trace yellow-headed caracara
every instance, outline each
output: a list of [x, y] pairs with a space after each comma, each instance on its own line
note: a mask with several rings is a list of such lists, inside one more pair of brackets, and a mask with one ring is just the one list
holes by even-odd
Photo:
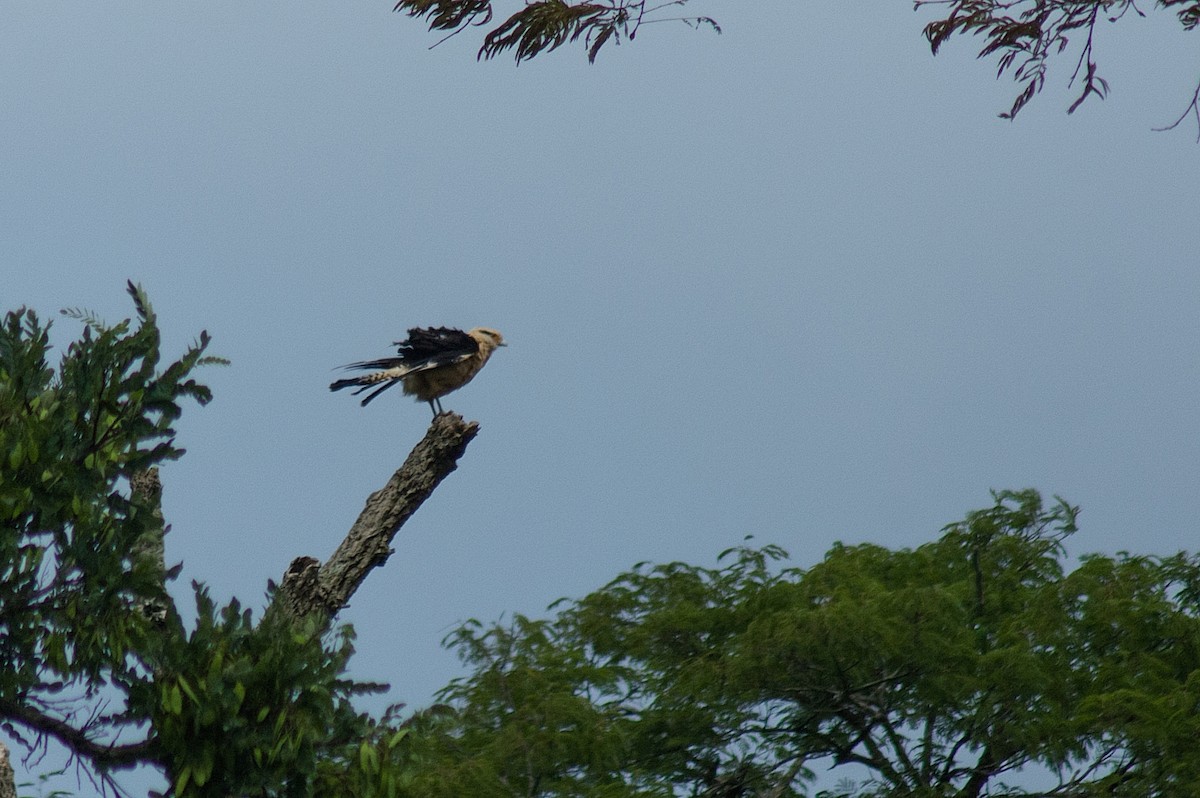
[[481, 369], [497, 347], [506, 346], [500, 333], [490, 328], [476, 328], [467, 332], [457, 329], [442, 327], [438, 328], [413, 328], [408, 331], [408, 340], [394, 343], [398, 348], [398, 356], [348, 364], [347, 369], [373, 370], [370, 374], [334, 381], [329, 388], [334, 391], [354, 386], [356, 395], [378, 385], [361, 403], [364, 407], [378, 395], [397, 383], [402, 383], [404, 393], [429, 403], [435, 417], [442, 412], [440, 398], [468, 383]]

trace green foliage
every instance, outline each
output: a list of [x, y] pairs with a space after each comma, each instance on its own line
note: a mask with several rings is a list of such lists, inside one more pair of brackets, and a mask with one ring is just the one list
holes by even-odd
[[387, 711], [379, 721], [368, 719], [358, 728], [358, 736], [332, 751], [318, 766], [317, 778], [313, 794], [319, 796], [343, 796], [347, 798], [397, 798], [401, 796], [419, 796], [424, 794], [415, 790], [414, 771], [418, 760], [414, 750], [415, 733], [414, 722], [418, 719], [428, 719], [436, 716], [437, 712], [428, 712], [406, 721], [399, 720], [401, 706], [394, 706]]
[[347, 700], [357, 689], [342, 676], [352, 651], [350, 630], [342, 629], [337, 647], [324, 646], [316, 624], [298, 625], [279, 613], [268, 614], [256, 625], [235, 601], [218, 612], [204, 588], [196, 586], [198, 623], [191, 635], [163, 652], [164, 665], [152, 681], [137, 686], [130, 694], [131, 710], [148, 717], [154, 732], [158, 758], [169, 766], [176, 796], [308, 795], [321, 751], [354, 735], [358, 720]]
[[49, 332], [31, 309], [7, 313], [0, 331], [0, 701], [26, 701], [54, 693], [67, 684], [81, 685], [89, 694], [113, 679], [133, 678], [144, 663], [143, 650], [152, 633], [148, 619], [130, 610], [136, 600], [161, 593], [161, 577], [150, 563], [132, 557], [136, 542], [156, 524], [152, 508], [128, 492], [128, 480], [138, 472], [181, 455], [172, 425], [180, 414], [179, 400], [187, 396], [205, 404], [211, 397], [207, 388], [188, 377], [195, 366], [218, 361], [202, 356], [209, 340], [206, 334], [178, 360], [159, 372], [159, 335], [152, 309], [141, 290], [130, 284], [140, 322], [134, 330], [128, 320], [111, 327], [89, 324], [81, 339], [71, 344], [56, 371], [47, 364]]
[[[620, 677], [594, 667], [583, 652], [554, 638], [551, 624], [517, 616], [511, 625], [484, 629], [474, 622], [463, 627], [455, 635], [461, 656], [476, 669], [475, 678], [454, 680], [443, 695], [461, 707], [461, 715], [445, 714], [420, 719], [417, 761], [420, 775], [413, 794], [427, 796], [492, 795], [508, 784], [519, 794], [590, 795], [619, 795], [620, 780], [613, 777], [629, 754], [623, 739], [629, 723], [612, 703], [580, 691], [578, 680], [592, 676], [610, 686]], [[445, 756], [453, 760], [457, 751], [476, 751], [477, 757], [461, 766], [448, 766]]]
[[[19, 798], [71, 798], [75, 794], [67, 790], [55, 789], [50, 786], [51, 781], [66, 774], [66, 767], [51, 772], [38, 774], [34, 781], [21, 782], [16, 784]], [[28, 793], [23, 790], [34, 786], [38, 787], [36, 793]]]
[[82, 310], [63, 311], [86, 324], [82, 336], [70, 345], [56, 370], [48, 364], [49, 330], [31, 309], [8, 313], [0, 330], [0, 723], [33, 750], [51, 738], [61, 744], [105, 786], [113, 787], [112, 770], [142, 764], [158, 768], [168, 779], [174, 796], [393, 796], [408, 767], [403, 733], [354, 712], [350, 699], [375, 688], [348, 681], [343, 674], [352, 650], [349, 628], [331, 634], [311, 623], [268, 611], [256, 624], [236, 600], [221, 609], [196, 585], [197, 624], [189, 635], [165, 590], [165, 570], [146, 543], [164, 532], [157, 497], [131, 487], [153, 467], [183, 455], [174, 438], [183, 398], [208, 403], [211, 391], [190, 377], [195, 367], [225, 361], [203, 355], [210, 341], [206, 333], [179, 359], [161, 368], [157, 319], [142, 289], [129, 284], [138, 319], [109, 326]]
[[489, 626], [469, 622], [449, 639], [472, 671], [442, 693], [453, 711], [426, 727], [415, 763], [422, 795], [627, 796], [800, 796], [817, 772], [852, 764], [867, 777], [820, 792], [824, 796], [1078, 795], [1189, 796], [1200, 791], [1200, 755], [1193, 744], [1200, 726], [1200, 625], [1197, 621], [1200, 563], [1184, 554], [1168, 558], [1092, 555], [1067, 573], [1063, 542], [1075, 529], [1076, 509], [1061, 501], [1047, 509], [1034, 491], [997, 493], [994, 505], [946, 528], [939, 540], [911, 550], [838, 545], [808, 570], [779, 568], [783, 552], [775, 547], [730, 549], [711, 570], [681, 563], [637, 567], [580, 601], [559, 603], [554, 618]]

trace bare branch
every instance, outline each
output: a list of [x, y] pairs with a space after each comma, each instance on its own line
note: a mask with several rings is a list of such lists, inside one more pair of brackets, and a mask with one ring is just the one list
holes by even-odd
[[907, 746], [908, 742], [896, 730], [889, 718], [888, 713], [880, 709], [878, 713], [878, 722], [884, 733], [894, 753], [895, 760], [907, 778], [907, 784], [914, 787], [920, 784], [921, 773], [913, 764], [909, 755]]
[[768, 791], [762, 794], [762, 798], [782, 798], [803, 770], [807, 760], [805, 754], [798, 754], [792, 757], [793, 763], [783, 774], [779, 776], [774, 786]]
[[478, 424], [453, 413], [444, 413], [436, 416], [426, 435], [413, 449], [404, 463], [383, 488], [370, 495], [363, 511], [333, 555], [322, 565], [312, 558], [300, 557], [290, 565], [271, 609], [280, 608], [297, 618], [319, 613], [326, 623], [345, 605], [371, 570], [384, 564], [392, 552], [391, 542], [401, 527], [446, 476], [453, 472], [466, 447], [478, 432]]
[[1160, 128], [1151, 128], [1156, 132], [1162, 132], [1176, 128], [1190, 114], [1196, 119], [1197, 129], [1197, 143], [1200, 143], [1200, 82], [1197, 87], [1189, 104], [1177, 120], [1171, 124]]
[[6, 699], [0, 699], [0, 716], [23, 725], [41, 736], [49, 736], [65, 745], [76, 755], [86, 757], [101, 768], [128, 767], [146, 761], [152, 754], [152, 743], [148, 741], [119, 745], [98, 742], [89, 737], [86, 728], [78, 729], [63, 720], [47, 715], [27, 704]]

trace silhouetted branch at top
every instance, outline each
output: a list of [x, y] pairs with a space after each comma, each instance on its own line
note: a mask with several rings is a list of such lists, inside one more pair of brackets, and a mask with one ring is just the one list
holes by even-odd
[[[1068, 83], [1073, 87], [1080, 78], [1079, 93], [1067, 111], [1073, 113], [1087, 97], [1094, 95], [1104, 99], [1109, 86], [1098, 74], [1094, 51], [1094, 36], [1097, 24], [1102, 18], [1113, 24], [1131, 10], [1139, 17], [1145, 15], [1132, 0], [915, 0], [915, 9], [941, 5], [941, 18], [926, 24], [925, 34], [935, 55], [951, 35], [964, 34], [983, 37], [984, 43], [977, 56], [981, 58], [996, 56], [998, 77], [1008, 74], [1023, 87], [1008, 110], [999, 115], [1011, 120], [1045, 85], [1049, 65], [1065, 52], [1075, 53], [1075, 66]], [[1200, 19], [1200, 2], [1196, 0], [1158, 0], [1157, 7], [1175, 7], [1177, 16], [1186, 31], [1194, 29]]]
[[427, 433], [384, 487], [370, 495], [362, 512], [332, 556], [323, 564], [310, 557], [300, 557], [293, 561], [284, 576], [271, 611], [283, 609], [297, 619], [318, 613], [326, 624], [344, 607], [371, 570], [384, 564], [392, 552], [391, 542], [401, 527], [446, 476], [454, 471], [468, 444], [478, 432], [478, 424], [453, 413], [443, 413], [434, 419]]
[[[935, 55], [949, 38], [960, 33], [983, 38], [978, 58], [995, 58], [997, 77], [1007, 74], [1020, 85], [1018, 94], [1001, 118], [1012, 119], [1044, 86], [1052, 63], [1075, 61], [1066, 84], [1079, 92], [1067, 111], [1072, 114], [1088, 97], [1105, 98], [1109, 88], [1094, 57], [1094, 35], [1099, 21], [1119, 22], [1131, 9], [1137, 17], [1146, 16], [1133, 0], [914, 0], [914, 9], [940, 7], [941, 18], [927, 23], [924, 32]], [[580, 0], [528, 0], [506, 17], [488, 0], [397, 0], [393, 10], [425, 20], [431, 31], [446, 33], [434, 46], [473, 27], [485, 29], [477, 57], [485, 60], [510, 52], [519, 63], [567, 44], [582, 43], [591, 63], [604, 45], [634, 39], [643, 25], [653, 22], [682, 22], [694, 28], [705, 27], [720, 32], [719, 22], [708, 16], [688, 16], [677, 13], [689, 0]], [[1185, 30], [1192, 31], [1200, 21], [1200, 0], [1156, 0], [1155, 7], [1173, 10]], [[1159, 129], [1172, 129], [1196, 107], [1193, 103], [1174, 125]], [[1200, 129], [1200, 112], [1195, 113]]]
[[[600, 49], [607, 43], [620, 43], [621, 39], [633, 40], [642, 25], [654, 22], [677, 21], [696, 27], [708, 27], [720, 34], [720, 26], [708, 16], [662, 16], [663, 9], [684, 6], [688, 0], [671, 0], [651, 5], [644, 0], [609, 0], [571, 3], [564, 0], [532, 0], [487, 32], [477, 55], [486, 60], [511, 50], [518, 62], [530, 59], [543, 52], [553, 51], [565, 43], [581, 42], [586, 47], [589, 61], [594, 62]], [[488, 26], [496, 16], [491, 0], [399, 0], [394, 7], [395, 11], [426, 20], [431, 31], [448, 32], [441, 42], [472, 27]]]

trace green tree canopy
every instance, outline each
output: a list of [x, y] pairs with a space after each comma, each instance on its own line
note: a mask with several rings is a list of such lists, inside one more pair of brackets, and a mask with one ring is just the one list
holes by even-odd
[[204, 332], [180, 359], [161, 367], [157, 319], [143, 291], [130, 283], [138, 319], [109, 326], [81, 311], [67, 312], [86, 323], [82, 337], [69, 346], [56, 370], [49, 365], [49, 327], [27, 308], [7, 314], [0, 329], [0, 721], [7, 732], [35, 752], [49, 741], [60, 743], [103, 787], [117, 787], [114, 771], [143, 764], [158, 768], [168, 779], [174, 796], [394, 795], [403, 749], [395, 724], [356, 714], [349, 699], [375, 687], [348, 681], [344, 672], [352, 650], [350, 629], [329, 629], [326, 616], [267, 612], [257, 623], [237, 601], [218, 608], [200, 584], [195, 586], [196, 628], [186, 630], [165, 587], [176, 571], [164, 568], [156, 466], [184, 454], [173, 438], [183, 399], [210, 400], [210, 391], [190, 376], [196, 367], [222, 360], [203, 355], [210, 339]]
[[773, 546], [727, 550], [716, 569], [683, 564], [640, 565], [582, 600], [558, 603], [553, 618], [461, 627], [450, 640], [472, 671], [442, 691], [448, 711], [423, 720], [420, 787], [413, 795], [442, 796], [890, 796], [1196, 796], [1200, 790], [1200, 631], [1200, 563], [1194, 557], [1088, 556], [1069, 570], [1062, 543], [1075, 529], [1076, 510], [1062, 501], [1046, 509], [1035, 491], [997, 494], [995, 505], [946, 528], [939, 540], [913, 549], [837, 545], [812, 569], [779, 568], [784, 552]]

